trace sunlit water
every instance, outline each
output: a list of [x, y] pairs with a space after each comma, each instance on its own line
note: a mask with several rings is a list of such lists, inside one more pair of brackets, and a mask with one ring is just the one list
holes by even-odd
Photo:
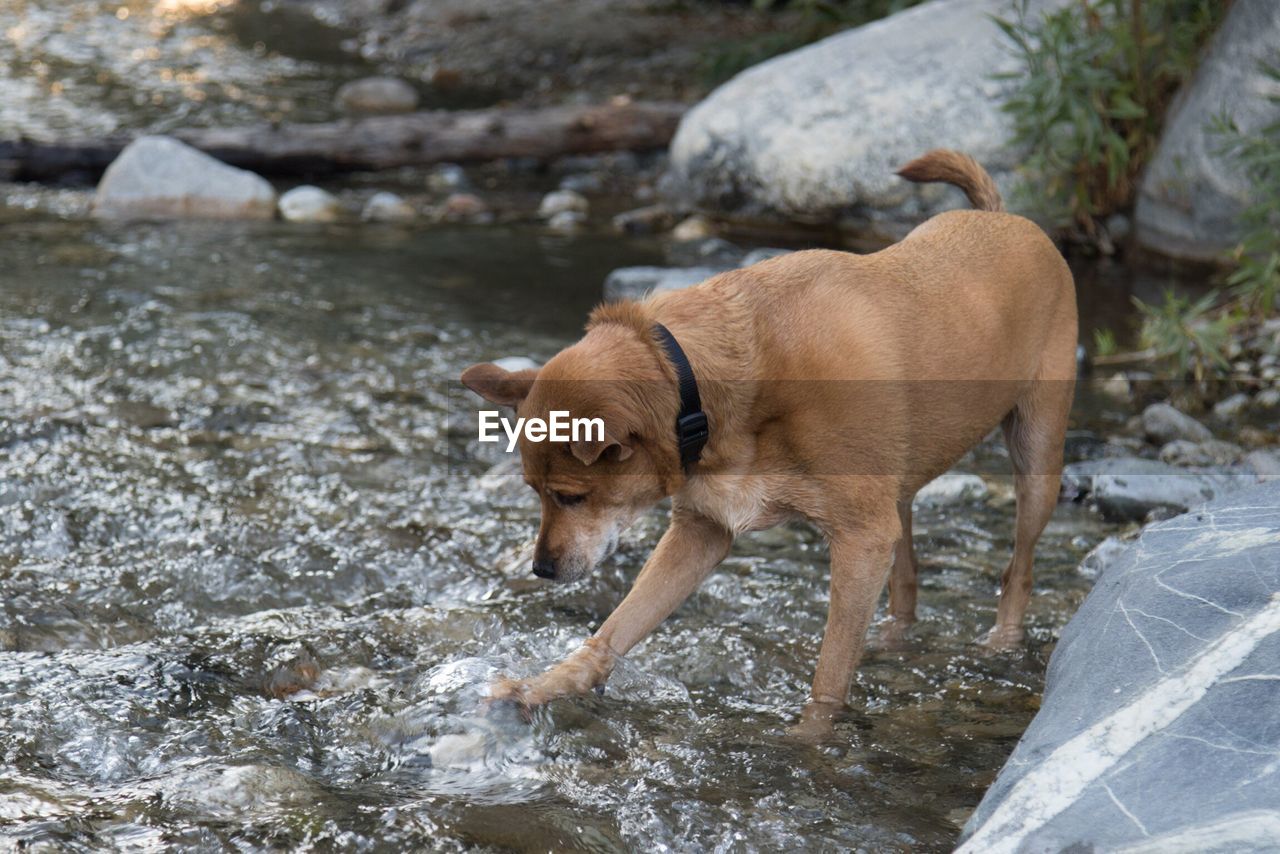
[[[1008, 479], [992, 477], [992, 498], [918, 513], [922, 620], [906, 649], [868, 653], [835, 747], [807, 747], [784, 736], [807, 692], [825, 618], [826, 550], [803, 525], [748, 536], [698, 593], [625, 661], [604, 696], [557, 702], [527, 725], [515, 715], [484, 715], [483, 686], [498, 672], [529, 673], [561, 656], [599, 625], [624, 593], [665, 522], [661, 509], [645, 519], [595, 578], [564, 589], [537, 582], [522, 555], [537, 522], [537, 503], [516, 477], [482, 477], [487, 463], [462, 461], [444, 422], [451, 381], [467, 363], [503, 355], [547, 356], [574, 337], [609, 268], [657, 260], [652, 246], [594, 237], [568, 242], [527, 230], [411, 231], [383, 228], [187, 225], [109, 227], [44, 220], [5, 224], [0, 236], [0, 847], [17, 841], [76, 847], [159, 845], [373, 848], [496, 846], [593, 849], [774, 850], [796, 847], [945, 850], [1034, 712], [1051, 641], [1088, 589], [1076, 563], [1107, 530], [1083, 508], [1061, 506], [1041, 544], [1026, 649], [988, 657], [970, 643], [993, 621], [997, 577], [1009, 555], [1013, 517]], [[1001, 448], [992, 444], [965, 462], [971, 470], [1004, 471]]]

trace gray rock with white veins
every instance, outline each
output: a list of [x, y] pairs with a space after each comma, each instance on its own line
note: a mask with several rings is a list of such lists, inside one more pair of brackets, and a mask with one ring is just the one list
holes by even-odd
[[1214, 851], [1275, 850], [1280, 844], [1280, 559], [1280, 483], [1271, 482], [1236, 493], [1201, 510], [1150, 527], [1108, 568], [1064, 631], [1050, 661], [1042, 707], [965, 828], [961, 852], [1046, 851]]

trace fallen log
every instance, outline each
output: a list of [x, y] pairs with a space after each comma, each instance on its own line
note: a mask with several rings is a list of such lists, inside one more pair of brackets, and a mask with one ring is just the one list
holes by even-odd
[[[676, 102], [614, 102], [602, 105], [565, 105], [539, 108], [507, 107], [462, 111], [432, 111], [304, 124], [267, 124], [236, 128], [191, 128], [175, 131], [171, 135], [225, 162], [263, 174], [310, 175], [373, 170], [448, 162], [475, 162], [517, 157], [547, 160], [566, 155], [623, 150], [649, 150], [666, 147], [686, 106]], [[31, 140], [0, 141], [0, 174], [11, 180], [54, 181], [102, 172], [130, 139], [115, 137], [102, 140], [50, 143]]]

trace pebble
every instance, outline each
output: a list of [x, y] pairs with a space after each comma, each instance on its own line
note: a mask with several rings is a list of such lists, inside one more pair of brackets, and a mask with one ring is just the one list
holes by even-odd
[[368, 77], [346, 83], [339, 88], [335, 97], [335, 106], [346, 113], [383, 114], [410, 112], [418, 106], [418, 95], [413, 86], [401, 79], [392, 77]]
[[538, 213], [539, 217], [549, 220], [559, 214], [565, 212], [575, 212], [585, 216], [589, 209], [589, 204], [586, 198], [573, 190], [556, 190], [543, 197], [539, 206]]
[[371, 222], [406, 222], [416, 218], [416, 212], [412, 206], [400, 196], [389, 192], [378, 192], [369, 199], [362, 212], [362, 219]]
[[714, 236], [714, 228], [709, 220], [704, 217], [695, 215], [687, 218], [676, 226], [671, 232], [671, 237], [675, 240], [681, 242], [689, 242]]
[[1250, 400], [1247, 394], [1237, 393], [1217, 403], [1213, 408], [1214, 416], [1221, 419], [1228, 420], [1236, 418], [1249, 406]]
[[425, 181], [428, 189], [443, 193], [470, 189], [471, 183], [465, 171], [461, 166], [451, 163], [438, 164], [428, 175]]
[[278, 203], [279, 211], [283, 219], [293, 222], [332, 222], [337, 220], [340, 213], [340, 205], [336, 197], [321, 188], [309, 185], [304, 185], [292, 189], [282, 195]]
[[551, 216], [547, 223], [548, 228], [563, 233], [573, 233], [579, 231], [586, 221], [585, 215], [581, 212], [569, 210], [563, 210]]
[[445, 201], [440, 210], [442, 217], [448, 220], [459, 220], [474, 219], [488, 213], [488, 208], [485, 202], [479, 197], [470, 193], [453, 193]]
[[664, 205], [659, 204], [639, 208], [616, 215], [612, 221], [613, 228], [619, 232], [627, 234], [645, 235], [655, 233], [669, 229], [674, 221], [674, 213]]
[[1163, 445], [1176, 439], [1184, 439], [1196, 442], [1202, 442], [1213, 438], [1211, 431], [1204, 425], [1166, 403], [1158, 403], [1148, 406], [1142, 413], [1141, 422], [1145, 435], [1156, 444]]

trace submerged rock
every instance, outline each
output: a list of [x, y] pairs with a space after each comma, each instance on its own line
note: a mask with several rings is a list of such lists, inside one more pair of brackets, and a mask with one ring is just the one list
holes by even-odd
[[579, 193], [572, 190], [561, 189], [546, 194], [540, 202], [538, 213], [539, 217], [549, 220], [558, 214], [565, 212], [577, 213], [585, 216], [589, 209], [589, 204], [586, 198]]
[[276, 213], [276, 193], [270, 183], [254, 173], [233, 167], [175, 139], [163, 136], [144, 136], [132, 141], [108, 167], [97, 187], [93, 207], [94, 216], [105, 218], [143, 218], [272, 219]]
[[639, 299], [652, 292], [684, 289], [724, 271], [717, 267], [697, 267], [675, 268], [642, 266], [617, 269], [608, 274], [604, 284], [604, 296], [606, 300]]
[[[1012, 133], [1010, 118], [1000, 107], [1014, 83], [994, 79], [997, 72], [1017, 70], [1017, 62], [992, 15], [1010, 15], [1008, 0], [933, 0], [749, 68], [719, 88], [684, 116], [671, 146], [671, 172], [665, 184], [680, 201], [705, 210], [758, 218], [808, 221], [842, 218], [861, 224], [888, 224], [887, 231], [901, 233], [930, 214], [966, 204], [959, 192], [938, 186], [917, 186], [895, 176], [896, 169], [930, 149], [944, 146], [965, 151], [985, 166], [1002, 187], [1010, 188], [1023, 155], [1008, 143]], [[1030, 16], [1064, 5], [1067, 0], [1030, 0]]]
[[959, 851], [1210, 851], [1273, 850], [1280, 842], [1280, 774], [1275, 773], [1280, 741], [1275, 711], [1280, 705], [1276, 663], [1280, 656], [1280, 483], [1250, 489], [1206, 507], [1193, 516], [1153, 525], [1107, 569], [1063, 633], [1050, 660], [1041, 708], [965, 828]]
[[418, 93], [412, 85], [398, 78], [388, 77], [367, 77], [347, 83], [339, 88], [335, 97], [335, 105], [344, 112], [370, 114], [393, 114], [413, 111], [418, 106]]
[[1158, 403], [1148, 406], [1142, 413], [1141, 420], [1143, 431], [1149, 439], [1160, 446], [1176, 440], [1185, 440], [1197, 443], [1208, 441], [1213, 438], [1209, 428], [1166, 403]]
[[280, 197], [279, 208], [282, 219], [293, 222], [332, 222], [338, 219], [341, 209], [337, 198], [321, 188], [309, 185], [304, 185], [289, 190]]
[[1198, 444], [1181, 438], [1165, 445], [1160, 452], [1161, 461], [1180, 466], [1227, 466], [1238, 462], [1243, 454], [1243, 448], [1233, 443], [1213, 439]]
[[1255, 196], [1255, 184], [1223, 150], [1230, 140], [1213, 129], [1219, 117], [1230, 117], [1245, 135], [1255, 134], [1280, 119], [1280, 101], [1273, 99], [1280, 89], [1265, 69], [1276, 62], [1276, 45], [1280, 43], [1280, 5], [1273, 0], [1236, 0], [1213, 39], [1193, 79], [1174, 102], [1158, 146], [1141, 180], [1134, 213], [1138, 242], [1158, 252], [1185, 259], [1212, 260], [1234, 246], [1242, 236], [1239, 216]]
[[368, 200], [361, 214], [363, 220], [373, 222], [405, 222], [413, 220], [417, 215], [412, 205], [396, 194], [389, 192], [378, 192]]
[[958, 504], [970, 501], [982, 501], [989, 495], [989, 489], [981, 477], [973, 474], [961, 473], [946, 473], [927, 484], [917, 492], [913, 504], [917, 506]]

